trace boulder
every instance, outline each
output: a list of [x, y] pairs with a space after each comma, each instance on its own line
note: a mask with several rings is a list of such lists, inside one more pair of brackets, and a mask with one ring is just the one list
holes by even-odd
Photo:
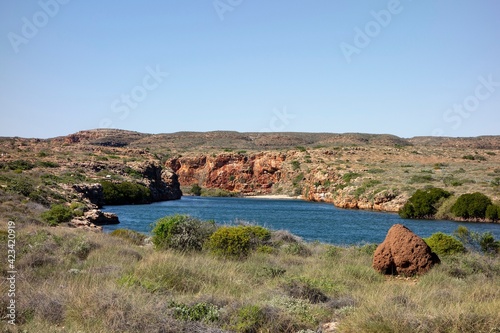
[[432, 252], [429, 246], [425, 243], [423, 239], [401, 224], [395, 224], [390, 228], [384, 241], [379, 245], [375, 251], [373, 259], [373, 268], [379, 272], [390, 275], [403, 275], [407, 276], [420, 275], [425, 273], [432, 268], [433, 265], [441, 262], [436, 254]]
[[102, 226], [98, 226], [92, 223], [86, 219], [82, 217], [78, 217], [71, 220], [68, 224], [69, 227], [82, 229], [84, 230], [96, 232], [102, 232], [103, 229]]
[[84, 219], [85, 219], [91, 223], [96, 225], [100, 225], [119, 224], [119, 220], [117, 215], [112, 213], [104, 212], [100, 210], [94, 209], [84, 213]]

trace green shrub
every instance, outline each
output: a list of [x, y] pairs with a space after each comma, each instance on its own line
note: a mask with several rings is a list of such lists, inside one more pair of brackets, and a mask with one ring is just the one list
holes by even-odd
[[292, 167], [292, 171], [293, 169], [294, 171], [300, 169], [300, 162], [296, 160], [295, 160], [291, 162]]
[[197, 184], [193, 184], [191, 188], [190, 193], [196, 196], [201, 196], [202, 192], [202, 188]]
[[59, 204], [55, 205], [52, 205], [50, 209], [41, 214], [42, 219], [51, 225], [56, 225], [63, 222], [67, 222], [70, 221], [73, 216], [73, 214], [71, 208], [65, 205]]
[[125, 173], [136, 179], [142, 179], [144, 177], [142, 173], [128, 166], [126, 166], [124, 170]]
[[131, 230], [127, 229], [117, 229], [110, 233], [111, 236], [118, 237], [130, 242], [131, 243], [137, 245], [143, 245], [146, 238], [147, 237], [143, 234], [136, 231]]
[[362, 175], [361, 174], [354, 172], [348, 172], [342, 176], [343, 181], [346, 183], [350, 183], [351, 181], [352, 180], [357, 178]]
[[486, 210], [485, 215], [486, 219], [488, 219], [494, 221], [498, 221], [500, 217], [500, 206], [496, 205], [489, 205]]
[[239, 226], [225, 226], [221, 227], [211, 235], [209, 240], [208, 245], [212, 252], [218, 255], [229, 257], [246, 257], [250, 252], [250, 250], [256, 249], [270, 239], [271, 235], [270, 231], [268, 229], [258, 226], [247, 226], [241, 225]]
[[496, 187], [500, 186], [500, 177], [497, 177], [491, 181], [491, 186]]
[[103, 188], [104, 200], [107, 205], [115, 205], [138, 204], [151, 203], [151, 194], [149, 188], [141, 184], [128, 182], [115, 183], [108, 181], [102, 181], [101, 184]]
[[37, 163], [40, 167], [49, 168], [55, 168], [59, 167], [59, 164], [55, 162], [49, 161], [40, 161]]
[[239, 333], [251, 333], [258, 332], [260, 327], [264, 324], [265, 320], [265, 314], [262, 309], [258, 306], [254, 305], [246, 305], [239, 309], [232, 319], [232, 325], [231, 329]]
[[466, 227], [460, 225], [454, 233], [454, 234], [464, 245], [467, 249], [478, 252], [481, 251], [487, 253], [500, 253], [500, 241], [496, 241], [491, 233], [492, 232], [478, 233], [473, 231], [469, 231]]
[[493, 234], [490, 232], [486, 232], [481, 235], [479, 245], [480, 243], [481, 249], [484, 253], [491, 254], [500, 253], [500, 241], [496, 241], [494, 238]]
[[282, 247], [284, 252], [288, 254], [301, 256], [304, 257], [310, 256], [312, 253], [310, 249], [303, 243], [299, 242], [296, 243], [286, 244]]
[[209, 303], [204, 302], [195, 304], [191, 306], [179, 303], [172, 302], [170, 305], [174, 311], [174, 317], [186, 321], [191, 321], [214, 322], [219, 319], [219, 309], [216, 305]]
[[201, 251], [205, 243], [211, 234], [215, 231], [216, 227], [214, 221], [204, 221], [185, 215], [177, 215], [164, 217], [156, 221], [155, 225], [152, 231], [153, 236], [152, 239], [153, 244], [158, 248], [163, 249], [171, 248], [181, 251], [189, 251], [193, 250], [197, 251]]
[[201, 196], [206, 197], [234, 197], [238, 195], [237, 193], [228, 191], [223, 189], [217, 188], [211, 188], [207, 189], [205, 188], [201, 190]]
[[293, 180], [292, 182], [294, 187], [298, 186], [298, 185], [304, 178], [304, 173], [301, 172], [301, 173], [296, 176]]
[[432, 250], [434, 252], [439, 255], [450, 255], [465, 252], [465, 248], [463, 244], [458, 240], [452, 236], [445, 234], [441, 232], [438, 232], [423, 240], [427, 243], [427, 244]]
[[409, 218], [413, 219], [426, 218], [433, 218], [437, 211], [440, 203], [451, 195], [451, 193], [439, 188], [432, 188], [425, 190], [417, 190], [403, 207], [400, 209], [399, 214], [402, 218]]
[[33, 184], [33, 180], [29, 178], [22, 175], [20, 175], [15, 178], [11, 179], [10, 183], [8, 186], [8, 190], [22, 195], [24, 196], [28, 196], [33, 192], [35, 191], [35, 187]]
[[477, 192], [470, 194], [464, 194], [460, 196], [452, 207], [451, 211], [455, 216], [465, 218], [485, 218], [486, 212], [487, 207], [492, 204], [491, 200], [485, 195], [481, 193]]
[[409, 182], [410, 184], [419, 183], [425, 183], [430, 182], [434, 180], [431, 175], [414, 175], [410, 178]]
[[28, 161], [24, 160], [14, 160], [16, 161], [6, 162], [0, 162], [0, 168], [1, 168], [9, 170], [29, 170], [33, 169], [35, 165], [32, 163]]

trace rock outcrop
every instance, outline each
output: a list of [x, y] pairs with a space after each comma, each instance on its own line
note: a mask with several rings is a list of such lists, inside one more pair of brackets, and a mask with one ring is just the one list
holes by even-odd
[[117, 215], [113, 213], [105, 212], [95, 209], [97, 210], [91, 210], [87, 212], [84, 213], [84, 218], [90, 222], [96, 225], [103, 225], [118, 224], [119, 220]]
[[[342, 176], [347, 172], [340, 173], [333, 168], [307, 162], [307, 155], [295, 151], [284, 153], [268, 152], [249, 154], [226, 153], [217, 155], [194, 155], [170, 159], [165, 165], [170, 168], [178, 175], [180, 183], [184, 186], [190, 186], [196, 184], [204, 188], [216, 188], [245, 195], [274, 194], [280, 194], [285, 193], [300, 197], [306, 200], [331, 203], [340, 208], [374, 210], [396, 212], [404, 205], [408, 198], [407, 194], [385, 189], [371, 195], [359, 196], [353, 195], [359, 187], [363, 187], [363, 182], [359, 182], [355, 185], [346, 183]], [[331, 151], [323, 151], [324, 156], [336, 156], [339, 152]], [[307, 164], [301, 167], [299, 161], [305, 158]]]
[[80, 200], [87, 201], [92, 204], [97, 206], [97, 208], [101, 208], [104, 204], [104, 197], [102, 185], [98, 183], [93, 184], [76, 184], [72, 187], [80, 196]]
[[259, 153], [248, 156], [241, 154], [223, 154], [212, 156], [183, 157], [173, 159], [168, 162], [168, 165], [179, 177], [180, 182], [183, 186], [197, 184], [209, 188], [219, 188], [229, 191], [233, 191], [245, 194], [266, 194], [271, 193], [273, 185], [281, 180], [282, 175], [281, 171], [283, 162], [286, 160], [286, 155], [277, 153]]
[[143, 175], [143, 182], [149, 189], [151, 193], [151, 198], [152, 202], [156, 202], [163, 201], [180, 199], [182, 195], [182, 191], [180, 189], [180, 184], [177, 176], [170, 168], [164, 168], [155, 162], [148, 162], [137, 165], [136, 170]]
[[432, 266], [440, 262], [438, 257], [422, 239], [407, 228], [400, 224], [395, 224], [390, 228], [384, 241], [377, 248], [374, 254], [373, 263], [373, 268], [379, 272], [389, 275], [401, 275], [410, 276], [423, 274], [430, 270]]
[[98, 232], [102, 231], [102, 225], [118, 224], [120, 223], [117, 215], [112, 213], [104, 212], [95, 208], [84, 213], [84, 215], [80, 217], [73, 218], [68, 224], [68, 226]]
[[[130, 172], [139, 178], [128, 180], [140, 183], [145, 186], [150, 190], [151, 196], [146, 203], [180, 199], [182, 195], [177, 175], [172, 170], [167, 167], [163, 167], [157, 162], [148, 161], [127, 166], [123, 164], [103, 163], [98, 162], [80, 163], [75, 163], [71, 168], [83, 168], [97, 173], [104, 170], [110, 173], [110, 176], [114, 174], [126, 179]], [[105, 203], [102, 184], [96, 183], [94, 184], [76, 184], [71, 187], [78, 195], [81, 200], [89, 203], [88, 208], [101, 208]]]

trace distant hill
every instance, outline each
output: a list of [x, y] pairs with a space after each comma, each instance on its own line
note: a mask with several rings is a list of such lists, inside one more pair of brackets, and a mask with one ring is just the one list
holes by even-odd
[[229, 131], [195, 132], [182, 132], [162, 134], [148, 134], [130, 131], [111, 129], [97, 129], [81, 131], [64, 137], [53, 138], [48, 140], [72, 143], [79, 142], [92, 145], [114, 147], [148, 148], [153, 149], [180, 149], [189, 150], [222, 149], [227, 148], [253, 150], [291, 148], [301, 146], [309, 147], [320, 146], [351, 146], [355, 145], [364, 146], [413, 146], [411, 145], [438, 147], [452, 147], [486, 149], [500, 149], [500, 136], [486, 136], [463, 138], [439, 137], [416, 137], [407, 139], [385, 134], [346, 133], [341, 134], [331, 133], [302, 133], [296, 132], [244, 133]]

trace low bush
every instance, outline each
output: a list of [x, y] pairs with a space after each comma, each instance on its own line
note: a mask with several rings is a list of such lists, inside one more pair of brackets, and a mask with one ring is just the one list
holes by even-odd
[[50, 161], [40, 161], [36, 164], [39, 166], [45, 168], [56, 168], [60, 166], [58, 163]]
[[425, 190], [417, 190], [403, 207], [400, 209], [399, 214], [402, 218], [409, 218], [413, 219], [424, 218], [433, 218], [443, 200], [449, 197], [451, 193], [439, 188], [433, 188]]
[[185, 215], [176, 215], [172, 216], [167, 216], [157, 220], [152, 231], [153, 236], [152, 240], [154, 245], [158, 248], [163, 249], [171, 248], [181, 251], [192, 251], [190, 250], [200, 251], [209, 237], [216, 229], [215, 222], [211, 221], [204, 221]]
[[35, 166], [34, 164], [28, 161], [24, 160], [14, 160], [16, 161], [4, 162], [0, 162], [0, 169], [13, 170], [30, 170], [34, 168]]
[[205, 189], [201, 189], [201, 196], [206, 197], [235, 197], [239, 195], [237, 193], [228, 191], [223, 189], [215, 188], [209, 188], [211, 189], [203, 188]]
[[195, 304], [190, 306], [180, 303], [171, 302], [170, 306], [174, 311], [174, 317], [186, 321], [191, 321], [214, 322], [219, 319], [219, 309], [216, 305], [209, 303], [204, 302]]
[[437, 232], [432, 235], [424, 240], [431, 249], [434, 252], [439, 255], [451, 255], [465, 252], [465, 248], [463, 244], [453, 236], [448, 235], [441, 232]]
[[461, 195], [457, 200], [453, 206], [451, 207], [451, 211], [455, 216], [465, 218], [485, 218], [486, 212], [488, 206], [492, 205], [490, 198], [483, 194], [478, 192]]
[[301, 256], [303, 257], [307, 257], [311, 255], [312, 254], [311, 250], [303, 243], [299, 242], [297, 243], [285, 244], [282, 248], [284, 252], [288, 254]]
[[328, 297], [318, 288], [317, 288], [307, 281], [305, 281], [298, 279], [293, 279], [286, 283], [283, 287], [286, 293], [291, 297], [302, 299], [306, 300], [313, 304], [328, 302]]
[[342, 178], [345, 183], [350, 183], [352, 179], [353, 180], [361, 176], [361, 174], [354, 172], [348, 172], [342, 176]]
[[107, 205], [117, 205], [138, 204], [151, 203], [151, 194], [149, 189], [145, 186], [141, 184], [129, 182], [114, 183], [109, 181], [102, 181], [101, 184], [103, 188], [104, 200]]
[[127, 229], [117, 229], [110, 233], [111, 236], [118, 237], [136, 245], [143, 245], [146, 238], [146, 235], [143, 234], [136, 231], [131, 230]]
[[55, 204], [57, 205], [52, 205], [50, 209], [41, 214], [42, 219], [50, 225], [56, 225], [60, 223], [70, 221], [73, 216], [73, 213], [70, 207], [62, 204]]
[[246, 305], [241, 308], [233, 315], [231, 328], [236, 332], [241, 333], [251, 333], [258, 332], [260, 327], [264, 324], [265, 320], [265, 314], [263, 310], [259, 306], [253, 305]]
[[196, 196], [201, 196], [202, 192], [202, 188], [197, 184], [196, 184], [192, 185], [192, 186], [190, 190], [190, 193]]
[[492, 253], [500, 253], [500, 241], [496, 241], [493, 236], [491, 232], [480, 233], [468, 230], [466, 227], [460, 225], [454, 233], [454, 234], [462, 243], [469, 250], [477, 252]]
[[488, 219], [492, 221], [498, 221], [500, 217], [500, 206], [496, 205], [489, 205], [486, 210], [485, 215], [486, 219]]
[[221, 227], [211, 235], [208, 244], [208, 246], [213, 253], [226, 257], [244, 257], [248, 255], [250, 251], [257, 248], [262, 245], [271, 238], [271, 233], [268, 229], [258, 226], [249, 226], [242, 225], [238, 226], [225, 226]]
[[425, 183], [429, 182], [434, 181], [433, 177], [430, 175], [414, 175], [410, 178], [409, 182], [410, 184], [421, 183]]

